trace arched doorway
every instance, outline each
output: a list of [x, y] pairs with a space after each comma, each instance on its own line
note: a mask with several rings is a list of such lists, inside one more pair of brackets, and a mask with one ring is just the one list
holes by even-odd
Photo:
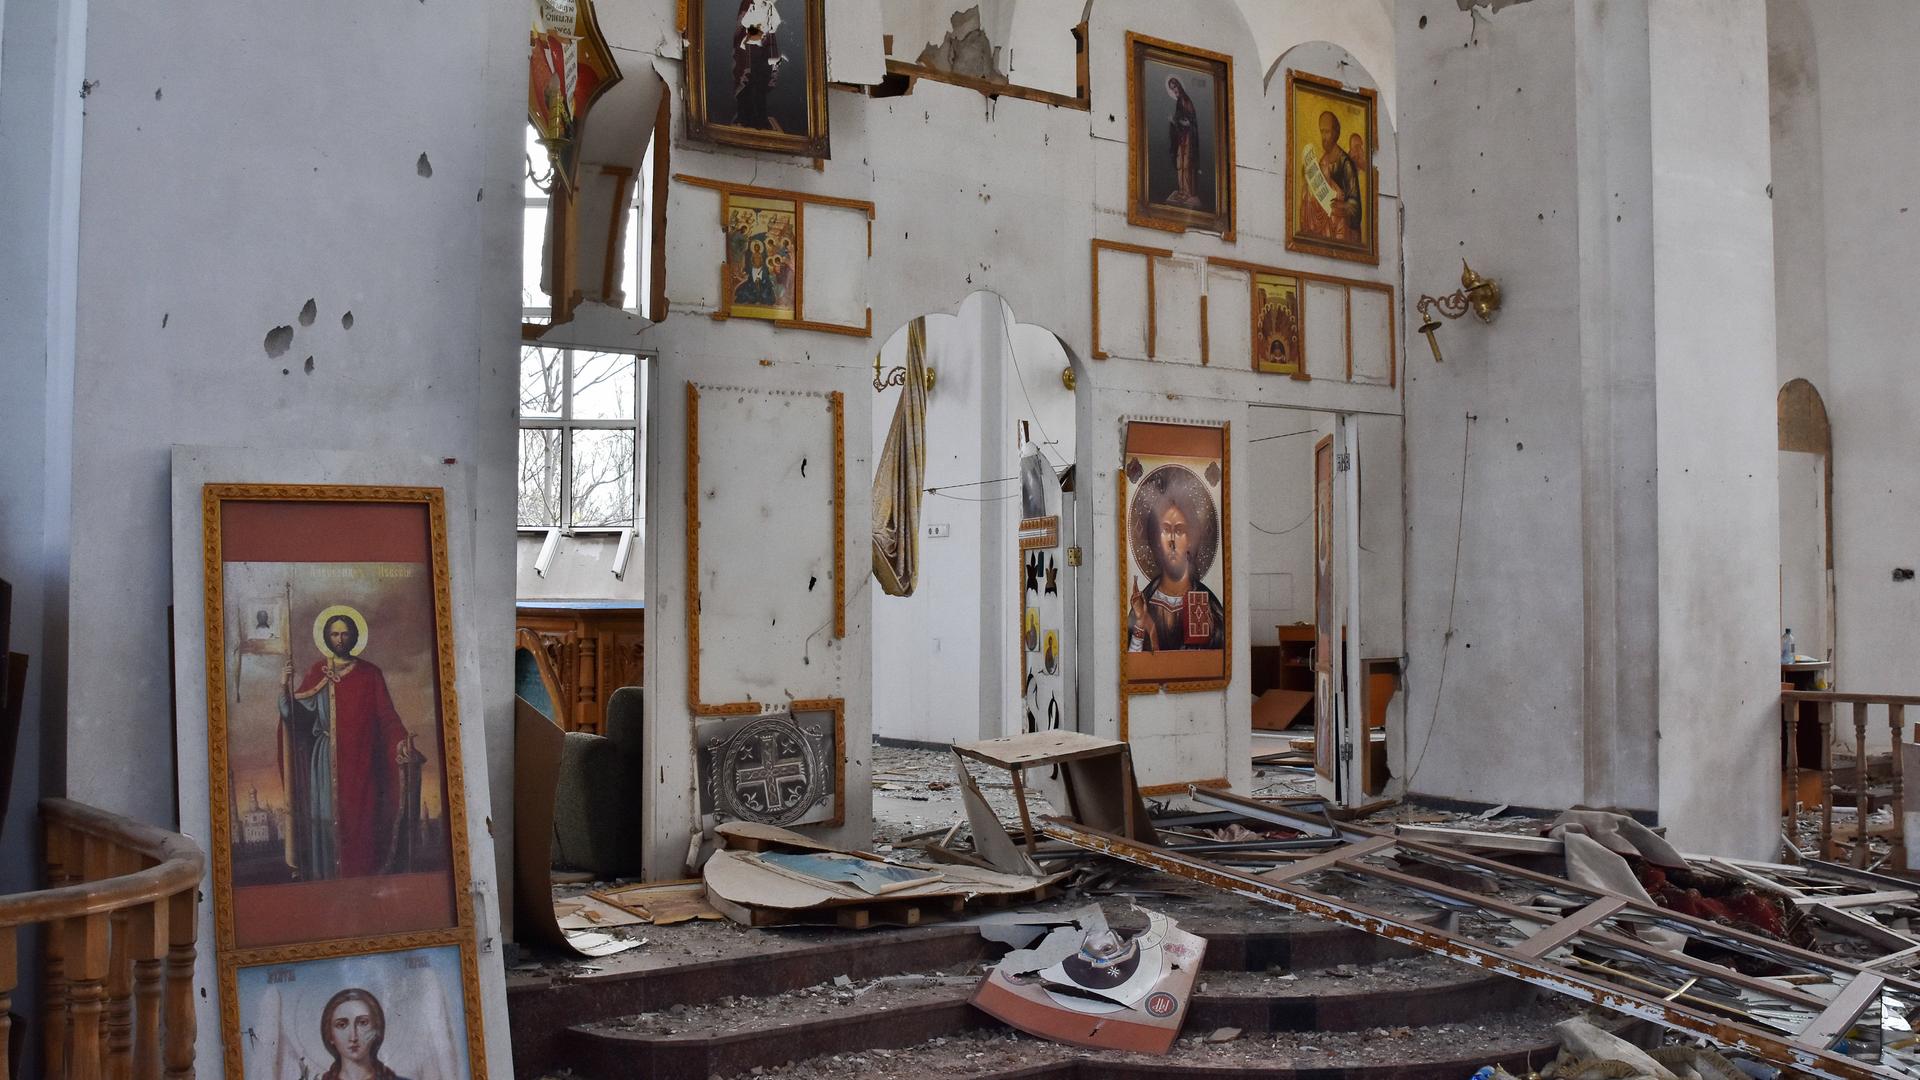
[[[1781, 388], [1777, 397], [1780, 513], [1780, 608], [1782, 629], [1794, 632], [1796, 652], [1828, 662], [1835, 660], [1835, 620], [1832, 498], [1833, 488], [1832, 435], [1827, 412], [1818, 390], [1805, 379], [1792, 379]], [[1830, 669], [1825, 674], [1830, 685], [1834, 674]]]

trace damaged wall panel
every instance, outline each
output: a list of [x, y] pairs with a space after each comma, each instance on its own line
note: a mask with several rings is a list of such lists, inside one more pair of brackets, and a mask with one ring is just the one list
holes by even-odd
[[843, 563], [844, 549], [841, 400], [839, 395], [687, 384], [689, 470], [698, 470], [687, 500], [690, 678], [695, 712], [758, 711], [760, 704], [830, 697], [837, 693], [836, 665], [824, 662], [845, 632]]

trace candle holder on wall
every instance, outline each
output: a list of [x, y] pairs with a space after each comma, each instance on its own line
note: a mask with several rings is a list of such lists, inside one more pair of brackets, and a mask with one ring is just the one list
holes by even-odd
[[[874, 363], [874, 375], [872, 384], [876, 392], [882, 392], [888, 388], [898, 386], [904, 386], [908, 374], [905, 366], [897, 365], [883, 372], [880, 355], [876, 352]], [[924, 368], [924, 382], [926, 392], [931, 393], [936, 382], [936, 373], [934, 367], [928, 366]]]
[[1436, 362], [1443, 362], [1443, 356], [1434, 332], [1442, 325], [1435, 312], [1449, 319], [1460, 318], [1471, 310], [1482, 323], [1491, 323], [1502, 304], [1502, 293], [1498, 279], [1478, 275], [1463, 259], [1460, 290], [1438, 297], [1422, 294], [1415, 307], [1424, 320], [1417, 331], [1426, 337]]

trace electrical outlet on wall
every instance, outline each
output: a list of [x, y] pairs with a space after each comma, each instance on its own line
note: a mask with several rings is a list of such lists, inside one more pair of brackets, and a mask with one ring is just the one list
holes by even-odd
[[950, 536], [950, 525], [945, 523], [930, 523], [925, 526], [925, 535], [929, 538], [944, 538]]

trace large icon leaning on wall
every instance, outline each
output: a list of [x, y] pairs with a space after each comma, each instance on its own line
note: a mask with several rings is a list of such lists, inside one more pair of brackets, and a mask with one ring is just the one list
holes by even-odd
[[1287, 249], [1374, 264], [1378, 264], [1378, 177], [1372, 163], [1378, 144], [1375, 91], [1364, 88], [1346, 88], [1336, 81], [1291, 70], [1287, 70]]
[[726, 259], [723, 269], [722, 311], [730, 317], [791, 321], [797, 317], [796, 284], [800, 279], [802, 246], [795, 200], [725, 192], [721, 203], [726, 244]]
[[468, 1038], [465, 958], [455, 945], [241, 968], [237, 976], [239, 1028], [246, 1033], [236, 1055], [229, 1054], [228, 1075], [263, 1080], [305, 1080], [309, 1078], [359, 1076], [413, 1080], [464, 1080], [477, 1074], [478, 1042]]
[[1235, 189], [1231, 57], [1129, 32], [1128, 45], [1129, 156], [1130, 178], [1128, 220], [1132, 224], [1173, 231], [1197, 230], [1215, 232], [1231, 241], [1235, 230]]
[[829, 157], [825, 84], [824, 0], [686, 0], [688, 132], [692, 137], [744, 147], [823, 158]]
[[465, 830], [453, 681], [444, 515], [440, 489], [208, 485], [205, 496], [209, 686], [227, 689], [209, 696], [216, 909], [224, 949], [246, 949], [454, 928], [466, 899]]
[[1122, 564], [1123, 678], [1130, 685], [1168, 684], [1170, 689], [1223, 684], [1229, 671], [1231, 550], [1229, 539], [1230, 502], [1228, 484], [1227, 431], [1225, 427], [1135, 421], [1127, 424], [1124, 437], [1124, 469], [1120, 477], [1120, 527], [1128, 552]]
[[202, 488], [213, 912], [226, 1069], [231, 1076], [393, 1075], [451, 1080], [484, 1075], [468, 843], [455, 682], [445, 495], [438, 487], [210, 484]]

